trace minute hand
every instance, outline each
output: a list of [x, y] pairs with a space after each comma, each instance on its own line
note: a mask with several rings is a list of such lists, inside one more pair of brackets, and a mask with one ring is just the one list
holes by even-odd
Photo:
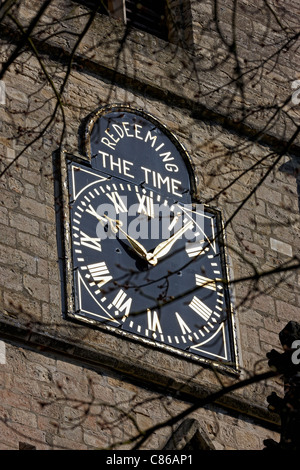
[[171, 237], [167, 240], [160, 243], [155, 249], [152, 254], [154, 259], [154, 260], [158, 260], [160, 258], [164, 256], [168, 253], [175, 242], [189, 229], [190, 229], [193, 224], [193, 221], [189, 221]]

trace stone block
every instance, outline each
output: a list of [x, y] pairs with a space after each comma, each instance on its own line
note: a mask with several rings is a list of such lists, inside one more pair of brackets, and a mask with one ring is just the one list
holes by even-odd
[[293, 255], [293, 251], [292, 246], [285, 242], [280, 241], [273, 238], [270, 238], [270, 245], [271, 249], [287, 256], [292, 257]]
[[0, 105], [5, 105], [6, 103], [6, 88], [5, 83], [2, 79], [0, 82]]

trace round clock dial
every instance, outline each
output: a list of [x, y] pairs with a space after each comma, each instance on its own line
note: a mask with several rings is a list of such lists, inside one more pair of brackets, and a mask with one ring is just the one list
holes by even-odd
[[[152, 190], [115, 178], [94, 173], [95, 181], [85, 185], [81, 188], [72, 204], [71, 215], [76, 302], [78, 313], [86, 318], [142, 338], [185, 351], [197, 353], [208, 340], [217, 337], [227, 313], [222, 277], [221, 259], [216, 240], [217, 229], [215, 217], [200, 206], [183, 205]], [[73, 165], [73, 172], [84, 170], [78, 165]]]

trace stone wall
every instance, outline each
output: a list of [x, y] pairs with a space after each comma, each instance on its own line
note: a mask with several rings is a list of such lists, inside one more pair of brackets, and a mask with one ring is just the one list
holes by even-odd
[[[263, 16], [266, 6], [263, 1], [260, 12], [245, 0], [238, 14], [236, 37], [239, 55], [229, 50], [213, 22], [212, 2], [191, 2], [189, 13], [193, 21], [193, 44], [188, 51], [138, 31], [125, 35], [124, 25], [107, 17], [98, 16], [76, 50], [70, 73], [62, 94], [63, 106], [52, 121], [56, 100], [54, 91], [63, 85], [77, 32], [82, 30], [87, 20], [86, 9], [67, 1], [62, 12], [59, 2], [53, 1], [42, 20], [45, 25], [35, 28], [34, 39], [42, 60], [51, 75], [51, 81], [43, 74], [37, 58], [28, 48], [18, 56], [1, 80], [0, 148], [2, 165], [0, 208], [1, 246], [0, 256], [1, 344], [1, 421], [0, 448], [15, 449], [23, 442], [41, 448], [102, 448], [131, 437], [138, 429], [146, 429], [214, 391], [238, 378], [217, 373], [158, 350], [153, 350], [65, 320], [62, 316], [61, 281], [56, 225], [59, 202], [56, 198], [53, 154], [60, 146], [74, 154], [80, 154], [79, 128], [83, 120], [99, 106], [109, 103], [125, 103], [151, 113], [176, 134], [191, 156], [198, 180], [198, 197], [202, 202], [221, 208], [226, 226], [227, 248], [237, 324], [241, 378], [254, 371], [266, 371], [265, 353], [274, 347], [280, 349], [278, 334], [289, 320], [299, 321], [299, 274], [296, 268], [276, 275], [277, 270], [288, 263], [296, 264], [299, 251], [299, 208], [295, 175], [280, 171], [298, 152], [298, 136], [292, 143], [289, 156], [285, 146], [297, 128], [300, 108], [290, 102], [282, 106], [291, 96], [291, 85], [299, 70], [295, 17], [299, 12], [291, 5], [282, 12], [275, 1], [273, 6], [287, 26], [284, 31], [273, 13]], [[274, 436], [278, 420], [267, 411], [266, 398], [270, 391], [281, 387], [280, 379], [267, 383], [262, 382], [242, 389], [193, 414], [217, 449], [262, 449], [264, 439]], [[6, 60], [15, 46], [15, 25], [7, 19], [1, 37], [2, 62]], [[228, 41], [232, 30], [232, 2], [223, 2], [219, 24]], [[29, 24], [39, 2], [22, 1], [16, 13], [22, 23]], [[163, 448], [173, 430], [163, 427], [146, 445], [152, 449]], [[240, 86], [236, 76], [237, 57], [250, 78]], [[131, 419], [125, 418], [120, 426], [118, 404], [125, 411], [131, 410]], [[276, 273], [248, 280], [256, 273]], [[278, 38], [280, 51], [276, 56], [274, 50]], [[290, 37], [290, 47], [281, 50]]]
[[[24, 448], [25, 444], [40, 450], [60, 450], [64, 449], [83, 450], [93, 450], [107, 448], [127, 441], [134, 435], [170, 418], [171, 414], [187, 409], [190, 404], [164, 393], [159, 394], [155, 388], [141, 386], [138, 380], [134, 380], [98, 365], [91, 367], [49, 352], [36, 351], [8, 343], [6, 349], [6, 364], [1, 366], [0, 380], [1, 406], [1, 450], [16, 450]], [[276, 433], [261, 428], [250, 418], [245, 419], [237, 413], [233, 416], [219, 408], [210, 406], [189, 415], [201, 424], [201, 429], [209, 438], [213, 447], [218, 450], [250, 450], [263, 448], [263, 439], [276, 437]], [[155, 432], [143, 448], [154, 450], [164, 449], [177, 425], [163, 428]], [[130, 443], [117, 446], [117, 449], [129, 450], [133, 447]]]

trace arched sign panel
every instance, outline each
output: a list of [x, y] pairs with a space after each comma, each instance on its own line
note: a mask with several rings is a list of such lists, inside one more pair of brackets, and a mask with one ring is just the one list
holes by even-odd
[[220, 217], [219, 213], [194, 202], [195, 181], [190, 158], [175, 136], [150, 115], [127, 107], [116, 106], [99, 110], [91, 116], [86, 127], [85, 140], [85, 159], [76, 159], [69, 155], [67, 159], [70, 236], [69, 248], [71, 263], [68, 269], [72, 296], [68, 309], [68, 317], [83, 320], [111, 332], [193, 359], [205, 361], [210, 360], [235, 367], [236, 363], [232, 313], [229, 296]]
[[94, 115], [88, 124], [86, 136], [87, 147], [86, 151], [93, 163], [94, 168], [125, 180], [131, 183], [148, 187], [165, 195], [174, 198], [183, 203], [191, 202], [195, 185], [194, 175], [189, 157], [174, 135], [158, 122], [155, 118], [140, 111], [117, 107], [106, 112], [102, 110]]

